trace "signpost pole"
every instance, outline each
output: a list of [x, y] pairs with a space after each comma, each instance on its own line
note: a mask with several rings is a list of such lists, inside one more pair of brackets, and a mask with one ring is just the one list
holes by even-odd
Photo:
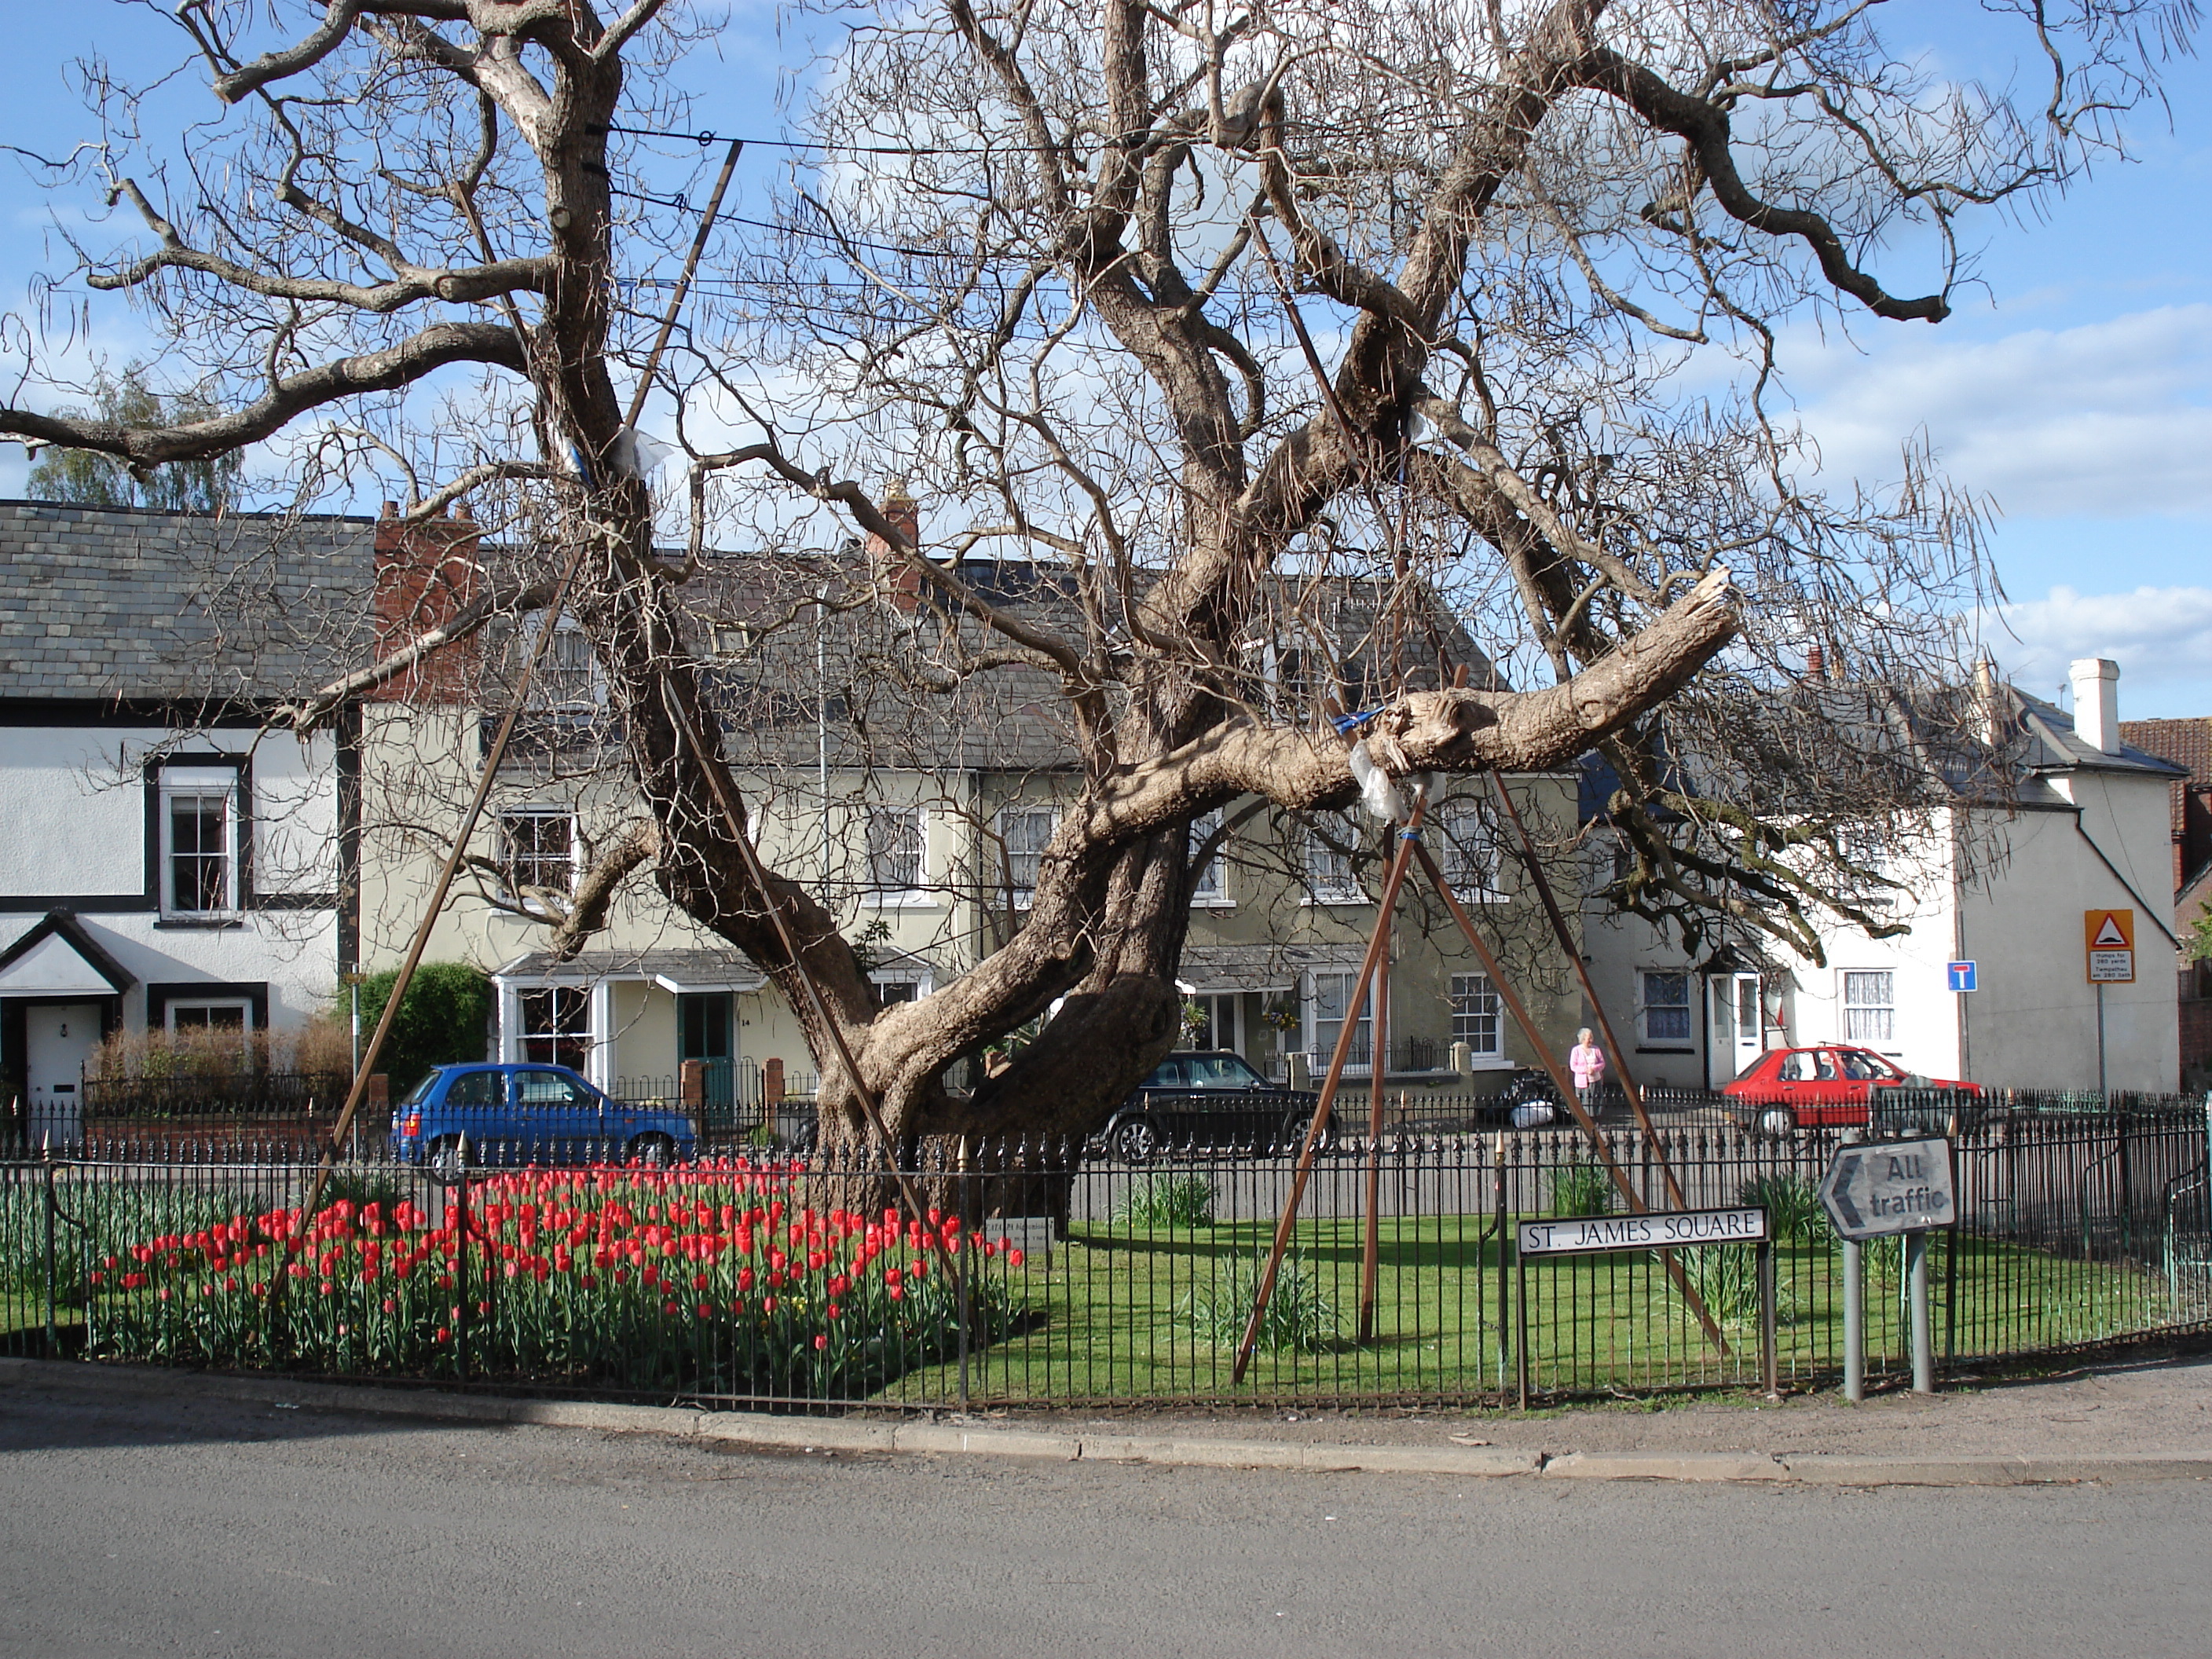
[[1514, 1348], [1519, 1409], [1526, 1412], [1529, 1401], [1529, 1365], [1528, 1350], [1527, 1275], [1526, 1261], [1516, 1243], [1515, 1253], [1516, 1297], [1516, 1312]]
[[2106, 1002], [2106, 984], [2100, 981], [2095, 984], [2097, 1051], [2098, 1063], [2098, 1088], [2100, 1097], [2107, 1097]]
[[1842, 1246], [1844, 1281], [1844, 1390], [1846, 1400], [1855, 1404], [1865, 1399], [1865, 1338], [1863, 1248], [1858, 1242], [1845, 1240]]
[[1934, 1356], [1928, 1279], [1928, 1232], [1923, 1229], [1907, 1232], [1905, 1240], [1907, 1271], [1912, 1362], [1912, 1389], [1917, 1394], [1936, 1393]]
[[1766, 1398], [1779, 1399], [1778, 1372], [1776, 1255], [1771, 1237], [1757, 1245], [1756, 1255], [1759, 1311], [1761, 1381]]

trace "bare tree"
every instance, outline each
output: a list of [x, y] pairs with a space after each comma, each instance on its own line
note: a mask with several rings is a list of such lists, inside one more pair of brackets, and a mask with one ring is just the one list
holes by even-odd
[[[0, 410], [0, 432], [155, 467], [264, 445], [306, 499], [398, 472], [418, 520], [466, 497], [494, 546], [480, 599], [442, 638], [537, 605], [569, 560], [640, 811], [556, 927], [575, 950], [631, 871], [763, 965], [795, 1009], [822, 1068], [827, 1122], [856, 1129], [840, 1036], [897, 1134], [1090, 1127], [1175, 1037], [1195, 817], [1243, 800], [1292, 813], [1341, 807], [1354, 792], [1332, 700], [1358, 703], [1358, 734], [1390, 773], [1554, 768], [1597, 749], [1619, 780], [1620, 902], [1691, 929], [1733, 926], [1804, 944], [1821, 908], [1861, 916], [1874, 876], [1838, 826], [1928, 809], [1917, 775], [1834, 697], [1788, 696], [1814, 647], [1837, 680], [1908, 690], [1953, 681], [1953, 613], [1981, 586], [1974, 512], [1911, 453], [1894, 489], [1822, 494], [1815, 459], [1778, 404], [1775, 331], [1796, 316], [1840, 327], [1942, 321], [1970, 270], [1970, 220], [2064, 185], [2152, 88], [2145, 47], [2179, 40], [2186, 7], [2114, 0], [1988, 10], [1988, 28], [2016, 24], [2040, 79], [2019, 96], [1936, 78], [1891, 48], [1858, 0], [1237, 3], [1233, 0], [944, 0], [884, 10], [823, 64], [780, 225], [725, 242], [655, 391], [685, 453], [688, 489], [657, 505], [623, 411], [683, 225], [651, 148], [686, 114], [667, 75], [700, 27], [665, 0], [330, 0], [324, 7], [193, 0], [177, 15], [227, 114], [163, 161], [133, 153], [118, 89], [112, 145], [87, 164], [143, 227], [134, 251], [82, 258], [82, 283], [141, 302], [219, 412], [161, 425]], [[1028, 910], [984, 960], [921, 1003], [880, 1006], [838, 911], [786, 871], [756, 884], [732, 834], [750, 834], [706, 679], [692, 581], [709, 537], [804, 538], [794, 502], [868, 532], [873, 568], [812, 601], [871, 629], [909, 684], [946, 698], [998, 681], [1042, 690], [1077, 758], [1073, 802], [1042, 854]], [[1396, 595], [1441, 594], [1504, 675], [1451, 690], [1412, 605], [1382, 606], [1358, 649], [1312, 608], [1340, 578]], [[1054, 605], [1015, 604], [970, 580], [875, 501], [890, 475], [926, 483], [939, 552], [1000, 549], [1054, 572]], [[951, 1062], [1065, 1000], [1017, 1066], [970, 1100], [945, 1091]], [[307, 722], [420, 658], [404, 651], [301, 702]]]

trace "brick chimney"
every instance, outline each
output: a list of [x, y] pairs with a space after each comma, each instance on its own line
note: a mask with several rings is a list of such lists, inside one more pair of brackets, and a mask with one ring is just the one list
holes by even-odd
[[[426, 630], [447, 623], [475, 600], [479, 590], [478, 528], [458, 503], [451, 516], [403, 524], [396, 501], [385, 501], [374, 536], [374, 617], [378, 657], [403, 647]], [[416, 666], [368, 695], [378, 701], [414, 700], [441, 703], [466, 702], [473, 696], [477, 652], [473, 638], [441, 648]]]
[[[921, 573], [915, 565], [896, 554], [884, 538], [872, 533], [866, 538], [866, 552], [872, 567], [889, 588], [891, 603], [900, 611], [910, 613], [917, 608], [921, 586]], [[917, 550], [921, 545], [919, 502], [909, 494], [902, 480], [894, 482], [879, 504], [883, 514]]]
[[1821, 646], [1815, 644], [1808, 648], [1802, 678], [1805, 683], [1818, 684], [1826, 680], [1825, 653]]
[[2074, 696], [2074, 726], [2076, 736], [2101, 753], [2114, 754], [2121, 748], [2117, 690], [2119, 669], [2116, 662], [2102, 659], [2082, 659], [2070, 663], [2069, 673]]

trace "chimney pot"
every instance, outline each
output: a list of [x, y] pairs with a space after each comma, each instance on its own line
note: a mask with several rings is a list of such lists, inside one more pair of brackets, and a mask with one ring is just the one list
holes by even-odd
[[2102, 754], [2116, 754], [2121, 748], [2117, 688], [2120, 671], [2117, 663], [2110, 659], [2094, 658], [2075, 660], [2069, 671], [2074, 695], [2074, 726], [2076, 736]]
[[398, 503], [394, 500], [386, 499], [382, 502], [380, 518], [389, 520], [396, 518], [398, 513]]

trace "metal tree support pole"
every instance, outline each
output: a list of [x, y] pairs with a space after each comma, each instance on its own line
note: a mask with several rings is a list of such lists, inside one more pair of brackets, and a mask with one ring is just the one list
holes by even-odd
[[1859, 1243], [1845, 1240], [1842, 1246], [1844, 1279], [1844, 1390], [1846, 1400], [1856, 1404], [1865, 1399], [1865, 1324], [1863, 1247]]
[[1928, 1231], [1917, 1229], [1905, 1236], [1912, 1353], [1912, 1389], [1916, 1394], [1936, 1393], [1935, 1368], [1929, 1289]]
[[[556, 629], [550, 624], [539, 629], [515, 690], [512, 703], [484, 762], [472, 800], [366, 1052], [359, 1056], [347, 1100], [322, 1156], [301, 1218], [312, 1217], [365, 1091], [367, 1084], [448, 893], [507, 750], [534, 676]], [[689, 290], [743, 146], [733, 142], [714, 185], [624, 422], [633, 431]], [[556, 623], [565, 607], [568, 594], [592, 542], [581, 539], [563, 573], [546, 614]]]
[[1656, 1134], [1640, 1088], [1632, 1074], [1625, 1046], [1620, 1042], [1595, 988], [1586, 961], [1576, 945], [1528, 830], [1500, 774], [1494, 770], [1490, 775], [1495, 792], [1522, 844], [1528, 870], [1562, 950], [1574, 967], [1614, 1064], [1634, 1118], [1645, 1138], [1645, 1145], [1657, 1165], [1672, 1205], [1678, 1210], [1688, 1208], [1681, 1188]]
[[[1427, 851], [1417, 842], [1413, 844], [1414, 855], [1498, 991], [1498, 994], [1591, 1144], [1595, 1155], [1632, 1212], [1647, 1213], [1649, 1206], [1614, 1158], [1595, 1122], [1581, 1101], [1562, 1065], [1544, 1040], [1533, 1018]], [[1660, 1251], [1662, 1263], [1676, 1291], [1723, 1358], [1733, 1352], [1720, 1328], [1688, 1279], [1674, 1251]]]
[[[1240, 1343], [1232, 1372], [1232, 1382], [1240, 1383], [1249, 1366], [1312, 1169], [1318, 1142], [1329, 1116], [1356, 1030], [1356, 1019], [1348, 1017], [1344, 1022], [1304, 1143], [1252, 1310]], [[1389, 936], [1389, 922], [1412, 859], [1419, 851], [1418, 835], [1425, 808], [1425, 798], [1416, 801], [1410, 823], [1400, 833], [1399, 845], [1389, 866], [1377, 908], [1377, 918], [1346, 1013], [1349, 1017], [1365, 997]]]
[[665, 673], [661, 676], [662, 701], [682, 739], [689, 744], [722, 818], [785, 951], [817, 1016], [831, 1039], [844, 1072], [913, 1220], [922, 1227], [942, 1267], [951, 1278], [958, 1271], [940, 1230], [929, 1225], [921, 1197], [908, 1174], [898, 1167], [895, 1146], [872, 1091], [868, 1088], [842, 1030], [799, 951], [737, 809], [719, 763], [708, 756], [702, 737], [690, 717], [676, 704]]

